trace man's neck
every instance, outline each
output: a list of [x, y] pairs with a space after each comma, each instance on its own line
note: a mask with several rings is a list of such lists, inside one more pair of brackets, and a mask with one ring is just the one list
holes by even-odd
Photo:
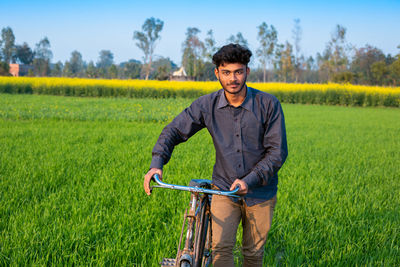
[[237, 94], [231, 94], [224, 91], [225, 96], [229, 104], [235, 107], [237, 107], [241, 105], [244, 101], [246, 97], [247, 91], [247, 85], [244, 85], [244, 88]]

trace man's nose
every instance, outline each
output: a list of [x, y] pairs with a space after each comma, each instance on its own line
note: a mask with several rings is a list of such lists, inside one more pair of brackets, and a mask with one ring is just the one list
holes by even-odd
[[234, 73], [232, 73], [230, 77], [230, 78], [232, 81], [236, 81], [237, 79], [237, 75]]

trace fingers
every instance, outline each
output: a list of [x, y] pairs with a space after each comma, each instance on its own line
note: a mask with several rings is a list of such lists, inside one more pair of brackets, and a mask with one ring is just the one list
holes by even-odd
[[241, 188], [238, 190], [240, 190], [243, 188], [242, 183], [244, 182], [238, 179], [236, 179], [233, 183], [230, 188], [230, 191], [234, 190], [235, 188], [236, 190], [236, 186], [237, 187]]
[[248, 190], [248, 188], [247, 184], [243, 181], [239, 179], [236, 179], [233, 183], [230, 188], [230, 191], [234, 190], [238, 185], [239, 187], [239, 191], [236, 193], [239, 195], [243, 195], [247, 194]]
[[234, 190], [237, 185], [237, 180], [235, 180], [231, 186], [229, 190], [232, 191]]
[[151, 194], [150, 185], [151, 175], [150, 177], [149, 173], [145, 175], [144, 182], [144, 189], [147, 195], [150, 195]]
[[151, 193], [150, 182], [154, 174], [159, 174], [161, 180], [162, 178], [162, 170], [160, 169], [153, 168], [148, 171], [149, 172], [145, 175], [144, 180], [144, 184], [143, 182], [144, 189], [147, 195], [151, 195]]

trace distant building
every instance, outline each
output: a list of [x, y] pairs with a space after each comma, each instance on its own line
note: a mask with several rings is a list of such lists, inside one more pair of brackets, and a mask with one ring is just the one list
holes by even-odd
[[183, 66], [177, 71], [173, 72], [172, 76], [171, 74], [170, 76], [170, 80], [173, 81], [185, 81], [189, 80], [189, 79], [185, 71]]
[[27, 76], [30, 69], [31, 70], [33, 71], [33, 66], [29, 65], [19, 64], [9, 64], [10, 70], [9, 68], [9, 72], [12, 76], [16, 77], [23, 76]]

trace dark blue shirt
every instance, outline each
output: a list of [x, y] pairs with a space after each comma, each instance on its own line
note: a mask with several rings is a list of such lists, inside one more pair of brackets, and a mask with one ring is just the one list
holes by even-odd
[[225, 96], [223, 89], [201, 97], [196, 100], [163, 129], [152, 151], [152, 157], [151, 168], [162, 168], [169, 160], [175, 146], [185, 141], [202, 128], [206, 127], [212, 137], [216, 153], [216, 161], [213, 169], [212, 182], [222, 190], [228, 190], [235, 179], [242, 179], [248, 184], [249, 190], [244, 199], [249, 206], [265, 201], [276, 195], [278, 180], [277, 173], [288, 156], [284, 116], [281, 106], [277, 98], [270, 94], [251, 88], [247, 87], [246, 97], [243, 103], [237, 107], [231, 106]]

